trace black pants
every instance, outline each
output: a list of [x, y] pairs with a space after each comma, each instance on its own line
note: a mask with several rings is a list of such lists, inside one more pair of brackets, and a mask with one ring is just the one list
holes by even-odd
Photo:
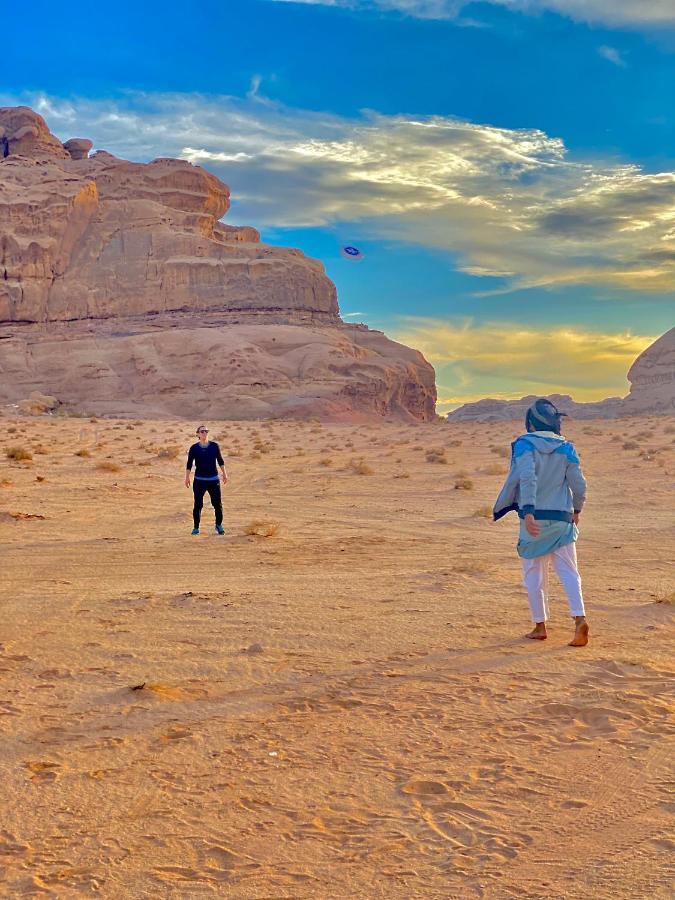
[[221, 498], [221, 491], [219, 481], [207, 481], [194, 479], [193, 483], [194, 501], [193, 515], [194, 527], [198, 529], [200, 522], [200, 518], [203, 505], [204, 494], [208, 491], [213, 506], [215, 511], [215, 525], [221, 525], [223, 520], [223, 514]]

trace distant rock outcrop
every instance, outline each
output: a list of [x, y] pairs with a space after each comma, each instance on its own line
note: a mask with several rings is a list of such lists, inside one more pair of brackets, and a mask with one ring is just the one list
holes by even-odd
[[630, 393], [624, 400], [625, 414], [635, 415], [653, 412], [658, 410], [675, 415], [675, 326], [650, 345], [635, 361], [628, 372], [628, 379], [631, 383]]
[[101, 150], [89, 156], [92, 141], [75, 137], [61, 144], [38, 114], [26, 107], [0, 109], [0, 401], [16, 402], [35, 389], [89, 410], [199, 416], [232, 415], [239, 408], [243, 416], [310, 413], [320, 415], [396, 415], [425, 421], [436, 415], [434, 370], [421, 355], [361, 326], [346, 325], [339, 317], [336, 290], [320, 262], [306, 257], [300, 250], [264, 245], [255, 228], [227, 226], [219, 221], [229, 208], [229, 188], [213, 175], [185, 161], [161, 158], [147, 164], [127, 162]]
[[[515, 400], [484, 399], [476, 402], [465, 404], [447, 415], [448, 419], [454, 421], [469, 421], [494, 422], [524, 419], [527, 410], [540, 395], [531, 395]], [[596, 402], [578, 403], [568, 395], [552, 394], [546, 396], [555, 404], [558, 409], [580, 419], [603, 418], [614, 418], [619, 415], [623, 401], [618, 397]]]
[[[635, 361], [627, 374], [632, 389], [626, 398], [615, 397], [596, 402], [578, 403], [569, 396], [557, 394], [546, 395], [560, 410], [580, 419], [616, 418], [624, 416], [641, 415], [659, 412], [675, 415], [675, 327], [653, 342]], [[523, 419], [528, 408], [536, 398], [536, 394], [515, 400], [505, 400], [487, 399], [465, 404], [447, 415], [448, 420], [492, 422]]]

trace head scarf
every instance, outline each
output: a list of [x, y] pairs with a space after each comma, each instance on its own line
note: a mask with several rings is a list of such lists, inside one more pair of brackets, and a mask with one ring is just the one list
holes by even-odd
[[551, 431], [557, 434], [561, 434], [561, 417], [568, 414], [559, 412], [553, 403], [545, 398], [539, 398], [531, 405], [527, 411], [525, 419], [525, 426], [527, 431]]

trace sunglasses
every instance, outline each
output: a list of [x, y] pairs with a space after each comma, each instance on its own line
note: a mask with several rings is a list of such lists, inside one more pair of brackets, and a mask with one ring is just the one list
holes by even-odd
[[197, 432], [200, 433], [208, 433], [208, 429], [201, 429]]

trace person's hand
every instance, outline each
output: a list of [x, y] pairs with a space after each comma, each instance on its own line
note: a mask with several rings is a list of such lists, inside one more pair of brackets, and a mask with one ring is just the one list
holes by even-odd
[[224, 474], [221, 475], [223, 484], [225, 487], [228, 483], [229, 479], [227, 475], [223, 473]]
[[525, 527], [528, 533], [529, 534], [534, 537], [538, 537], [541, 531], [541, 528], [539, 524], [535, 519], [533, 514], [526, 514], [524, 518]]
[[190, 476], [188, 475], [186, 475], [185, 480], [185, 484], [186, 488], [189, 488], [190, 486]]
[[579, 524], [580, 516], [580, 512], [574, 512], [573, 515], [573, 522], [577, 527]]

